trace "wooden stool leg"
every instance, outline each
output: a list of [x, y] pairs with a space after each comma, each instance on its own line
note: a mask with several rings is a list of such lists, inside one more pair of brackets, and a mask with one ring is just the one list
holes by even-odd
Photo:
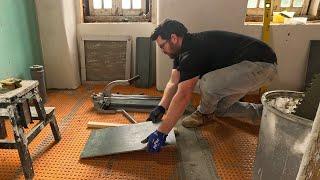
[[8, 136], [7, 135], [5, 124], [5, 119], [0, 118], [0, 139], [4, 139]]
[[50, 124], [51, 128], [55, 141], [58, 142], [61, 140], [61, 137], [58, 125], [57, 126], [57, 122], [54, 113], [51, 118], [53, 119], [50, 121]]
[[[32, 179], [34, 175], [34, 173], [31, 156], [29, 152], [27, 142], [21, 141], [21, 139], [25, 138], [24, 134], [23, 133], [22, 127], [18, 128], [19, 129], [17, 130], [21, 132], [19, 134], [17, 137], [15, 134], [15, 138], [18, 151], [21, 163], [23, 169], [24, 175], [26, 179]], [[18, 142], [16, 141], [20, 140], [20, 142]]]
[[46, 121], [50, 120], [48, 118], [51, 118], [50, 121], [50, 124], [52, 132], [54, 136], [54, 138], [56, 142], [60, 141], [61, 138], [58, 126], [56, 120], [54, 113], [51, 117], [47, 117], [45, 111], [44, 104], [43, 106], [42, 100], [39, 94], [36, 94], [35, 97], [34, 101], [33, 101], [40, 120], [41, 121]]
[[24, 130], [22, 126], [21, 125], [17, 125], [18, 120], [19, 121], [18, 117], [17, 106], [12, 106], [8, 108], [9, 115], [11, 122], [13, 128], [15, 141], [16, 143], [16, 147], [18, 151], [21, 163], [23, 169], [24, 175], [26, 179], [32, 179], [34, 176], [34, 171], [33, 169], [31, 156], [28, 149], [28, 142], [26, 137], [24, 134]]
[[44, 106], [42, 102], [42, 100], [39, 94], [36, 94], [34, 99], [33, 100], [34, 105], [36, 109], [38, 116], [40, 120], [40, 121], [44, 121], [48, 120], [46, 118], [46, 114]]

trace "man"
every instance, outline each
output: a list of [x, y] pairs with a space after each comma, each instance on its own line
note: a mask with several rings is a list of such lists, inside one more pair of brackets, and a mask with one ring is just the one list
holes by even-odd
[[276, 74], [276, 63], [277, 59], [273, 50], [266, 44], [258, 39], [234, 33], [222, 31], [211, 31], [196, 33], [189, 33], [186, 27], [181, 23], [175, 20], [167, 19], [156, 28], [151, 37], [166, 55], [173, 59], [173, 66], [170, 79], [166, 86], [163, 96], [159, 104], [150, 114], [148, 119], [155, 123], [161, 120], [167, 109], [167, 113], [158, 129], [147, 137], [149, 152], [159, 152], [161, 148], [165, 143], [167, 135], [182, 115], [191, 98], [193, 90], [199, 80], [199, 84], [201, 96], [200, 104], [195, 112], [182, 120], [182, 125], [187, 128], [200, 126], [204, 124], [206, 120], [212, 119], [212, 114], [218, 117], [245, 117], [255, 123], [260, 119], [262, 112], [262, 105], [238, 101], [247, 93], [251, 91], [256, 90], [263, 85], [270, 82]]

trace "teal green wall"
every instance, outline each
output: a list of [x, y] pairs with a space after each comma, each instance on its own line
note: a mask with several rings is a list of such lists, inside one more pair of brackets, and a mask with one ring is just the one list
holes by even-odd
[[34, 0], [0, 0], [0, 79], [11, 77], [15, 77], [25, 79], [30, 79], [29, 66], [36, 64], [43, 64], [42, 57], [41, 47], [36, 14], [36, 10]]

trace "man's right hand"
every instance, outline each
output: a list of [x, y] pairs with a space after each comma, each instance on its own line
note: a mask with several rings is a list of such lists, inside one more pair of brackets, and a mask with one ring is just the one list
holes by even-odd
[[162, 106], [156, 106], [150, 113], [148, 118], [147, 121], [153, 121], [151, 122], [156, 123], [160, 122], [165, 112], [165, 108]]

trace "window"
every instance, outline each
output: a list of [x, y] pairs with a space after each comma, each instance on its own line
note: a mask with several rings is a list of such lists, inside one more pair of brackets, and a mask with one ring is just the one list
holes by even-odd
[[[275, 12], [288, 11], [295, 12], [295, 16], [302, 16], [307, 14], [308, 6], [310, 1], [313, 1], [311, 0], [274, 0], [273, 3], [273, 11]], [[265, 1], [263, 0], [248, 0], [247, 9], [247, 16], [246, 21], [262, 21], [262, 18], [264, 10], [264, 5]]]
[[[273, 11], [277, 11], [278, 12], [286, 10], [289, 11], [294, 11], [296, 15], [303, 15], [307, 13], [302, 11], [302, 10], [305, 5], [306, 7], [309, 5], [304, 4], [304, 2], [308, 3], [310, 1], [306, 0], [274, 0], [273, 5]], [[264, 4], [264, 0], [248, 0], [247, 8], [247, 14], [250, 15], [263, 15]]]
[[150, 21], [151, 19], [151, 11], [150, 13], [151, 5], [151, 0], [83, 0], [83, 4], [85, 16], [85, 22], [97, 22], [95, 21], [102, 22], [121, 22]]

